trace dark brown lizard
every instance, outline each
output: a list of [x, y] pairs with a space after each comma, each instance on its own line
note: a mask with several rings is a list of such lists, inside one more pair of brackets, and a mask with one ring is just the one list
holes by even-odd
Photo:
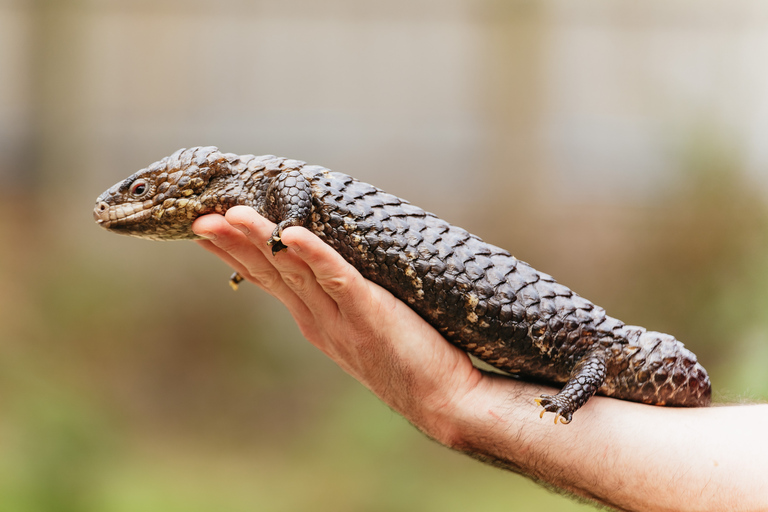
[[564, 424], [594, 393], [650, 404], [676, 406], [707, 406], [710, 401], [711, 389], [708, 375], [692, 353], [672, 336], [627, 325], [605, 314], [604, 310], [503, 250], [399, 198], [349, 176], [303, 162], [272, 156], [244, 156], [222, 153], [212, 146], [180, 150], [118, 183], [98, 197], [93, 215], [99, 225], [113, 232], [155, 240], [198, 239], [190, 227], [201, 214], [224, 213], [235, 205], [249, 205], [278, 225], [269, 242], [274, 254], [285, 248], [280, 235], [288, 226], [304, 226], [319, 236], [365, 276], [404, 301], [452, 343], [502, 371], [565, 386], [555, 396], [543, 395], [536, 401]]

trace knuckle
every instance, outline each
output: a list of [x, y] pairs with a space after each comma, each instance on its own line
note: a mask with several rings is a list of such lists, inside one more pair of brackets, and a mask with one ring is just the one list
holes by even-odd
[[354, 289], [358, 278], [362, 278], [354, 270], [346, 269], [346, 270], [319, 278], [318, 281], [322, 288], [337, 301], [343, 301], [354, 295]]
[[276, 287], [280, 280], [280, 275], [276, 270], [262, 269], [254, 269], [249, 271], [252, 277], [258, 284], [264, 288], [270, 289]]
[[213, 242], [218, 248], [228, 253], [233, 253], [237, 249], [238, 245], [237, 241], [233, 240], [230, 236], [225, 236], [219, 235]]
[[282, 273], [282, 278], [289, 287], [295, 290], [303, 290], [306, 286], [307, 281], [305, 277], [299, 273], [287, 272]]
[[348, 290], [350, 282], [350, 276], [344, 275], [342, 276], [332, 276], [319, 280], [319, 284], [331, 295], [343, 295]]

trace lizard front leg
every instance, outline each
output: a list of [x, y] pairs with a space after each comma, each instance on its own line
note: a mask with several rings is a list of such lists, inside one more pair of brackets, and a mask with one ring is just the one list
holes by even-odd
[[605, 379], [606, 371], [605, 354], [603, 350], [595, 350], [584, 355], [575, 365], [571, 371], [569, 379], [560, 392], [555, 395], [543, 395], [535, 401], [545, 409], [541, 413], [541, 418], [547, 412], [556, 412], [555, 423], [559, 420], [564, 424], [570, 423], [573, 413], [586, 403], [589, 398], [594, 395]]
[[[264, 202], [261, 208], [256, 208], [259, 213], [278, 224], [266, 244], [272, 248], [273, 255], [288, 247], [281, 240], [283, 229], [292, 226], [304, 226], [311, 213], [311, 191], [309, 179], [297, 170], [289, 170], [281, 173], [274, 177], [267, 190]], [[232, 289], [236, 291], [245, 278], [236, 272], [230, 276], [229, 283]]]
[[266, 217], [278, 224], [267, 243], [271, 247], [273, 255], [288, 247], [281, 241], [283, 229], [293, 226], [305, 226], [312, 210], [311, 191], [311, 185], [307, 177], [298, 170], [292, 170], [281, 173], [274, 178], [267, 191], [264, 206], [264, 213]]

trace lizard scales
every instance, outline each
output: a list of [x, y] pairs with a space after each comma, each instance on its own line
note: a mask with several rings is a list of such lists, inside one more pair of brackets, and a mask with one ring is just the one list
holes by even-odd
[[556, 395], [543, 395], [536, 401], [564, 424], [594, 393], [650, 404], [676, 406], [706, 406], [710, 403], [711, 387], [707, 374], [694, 355], [672, 336], [627, 325], [605, 314], [604, 310], [509, 253], [397, 197], [347, 175], [298, 161], [272, 156], [235, 155], [219, 152], [214, 146], [180, 150], [111, 187], [98, 198], [93, 216], [101, 226], [113, 232], [155, 240], [196, 239], [190, 225], [199, 215], [224, 212], [235, 205], [249, 205], [278, 225], [270, 241], [274, 253], [286, 247], [279, 241], [283, 228], [303, 225], [324, 240], [369, 279], [386, 288], [425, 319], [453, 344], [503, 371], [564, 386]]

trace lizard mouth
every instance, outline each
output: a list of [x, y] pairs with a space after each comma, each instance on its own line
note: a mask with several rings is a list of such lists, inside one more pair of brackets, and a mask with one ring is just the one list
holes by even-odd
[[143, 203], [127, 203], [116, 205], [110, 205], [104, 201], [98, 201], [94, 209], [93, 214], [95, 221], [102, 227], [106, 229], [130, 229], [130, 226], [142, 221], [151, 215], [151, 210], [146, 208]]

